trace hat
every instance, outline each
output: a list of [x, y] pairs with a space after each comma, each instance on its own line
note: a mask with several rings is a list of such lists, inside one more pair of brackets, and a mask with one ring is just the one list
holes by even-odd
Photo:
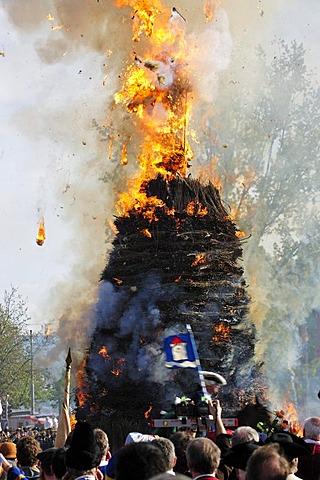
[[94, 435], [94, 431], [91, 425], [81, 421], [77, 421], [73, 434], [70, 445], [66, 453], [66, 466], [74, 469], [83, 471], [90, 470], [100, 464], [101, 458], [101, 454]]
[[307, 455], [312, 453], [310, 449], [308, 444], [301, 438], [295, 435], [288, 432], [278, 432], [280, 433], [275, 433], [266, 439], [266, 443], [278, 443], [282, 449], [286, 457], [290, 459], [296, 458], [300, 456]]
[[55, 452], [57, 449], [56, 447], [51, 447], [53, 448], [49, 448], [37, 454], [36, 458], [37, 457], [44, 468], [50, 468], [52, 464], [52, 460]]
[[132, 432], [128, 434], [125, 441], [125, 445], [126, 445], [133, 442], [137, 443], [140, 442], [150, 442], [154, 440], [156, 438], [152, 435], [139, 433], [140, 432]]
[[208, 371], [202, 371], [203, 376], [206, 384], [209, 385], [226, 385], [227, 383], [224, 377], [221, 375], [220, 374]]
[[15, 459], [17, 456], [17, 451], [16, 444], [12, 442], [5, 442], [0, 444], [0, 453], [7, 459]]
[[242, 443], [236, 445], [229, 450], [229, 453], [226, 454], [223, 461], [228, 466], [240, 469], [245, 470], [249, 459], [253, 452], [261, 446], [257, 443], [253, 441]]

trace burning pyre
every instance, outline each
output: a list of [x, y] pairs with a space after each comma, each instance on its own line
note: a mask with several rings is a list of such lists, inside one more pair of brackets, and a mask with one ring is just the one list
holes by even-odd
[[[134, 421], [135, 425], [147, 423], [150, 415], [155, 418], [163, 408], [169, 409], [175, 396], [193, 395], [197, 389], [197, 373], [192, 369], [168, 371], [164, 365], [163, 340], [167, 335], [184, 332], [187, 323], [192, 326], [203, 369], [217, 371], [227, 378], [228, 384], [223, 394], [227, 400], [224, 405], [225, 411], [234, 410], [238, 407], [237, 389], [247, 387], [249, 361], [253, 356], [254, 329], [244, 319], [249, 301], [239, 260], [242, 253], [241, 236], [222, 203], [219, 192], [210, 182], [206, 186], [186, 174], [193, 155], [187, 139], [191, 103], [195, 96], [188, 74], [190, 55], [184, 33], [184, 19], [158, 2], [121, 0], [119, 6], [134, 5], [134, 41], [138, 42], [142, 34], [150, 40], [147, 54], [135, 53], [133, 63], [128, 67], [123, 87], [115, 96], [115, 103], [124, 105], [139, 121], [139, 131], [143, 138], [139, 157], [140, 171], [130, 189], [120, 197], [119, 214], [114, 223], [117, 231], [108, 263], [101, 276], [100, 299], [96, 308], [96, 325], [84, 364], [79, 385], [79, 412], [108, 418], [108, 422]], [[127, 145], [122, 150], [122, 164], [127, 165]]]

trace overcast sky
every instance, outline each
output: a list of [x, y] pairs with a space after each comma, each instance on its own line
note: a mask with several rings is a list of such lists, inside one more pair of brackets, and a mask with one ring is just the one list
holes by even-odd
[[[1, 236], [0, 263], [0, 296], [14, 285], [27, 301], [31, 318], [30, 325], [33, 330], [53, 321], [54, 309], [52, 305], [60, 302], [74, 304], [81, 289], [87, 291], [97, 283], [106, 258], [105, 225], [114, 212], [113, 197], [107, 194], [105, 186], [97, 180], [107, 167], [108, 154], [97, 140], [97, 130], [91, 126], [93, 118], [102, 123], [108, 112], [104, 110], [110, 88], [103, 81], [106, 73], [111, 77], [119, 72], [104, 69], [108, 43], [99, 51], [85, 47], [71, 48], [67, 45], [59, 61], [48, 58], [47, 40], [63, 38], [60, 32], [50, 28], [60, 22], [47, 20], [51, 1], [41, 1], [40, 18], [33, 22], [29, 19], [27, 6], [35, 6], [38, 2], [19, 0], [0, 1], [0, 80], [1, 84], [0, 173], [1, 178], [0, 203]], [[305, 44], [309, 68], [319, 66], [318, 47], [320, 43], [319, 24], [320, 16], [318, 0], [263, 1], [253, 0], [227, 1], [222, 0], [221, 5], [227, 12], [234, 44], [252, 44], [257, 40], [267, 49], [275, 34], [289, 41], [295, 39]], [[35, 241], [39, 221], [43, 213], [47, 237], [43, 246], [38, 246]], [[178, 1], [165, 3], [179, 8], [187, 18], [189, 5], [201, 0]], [[80, 287], [70, 290], [65, 286], [78, 283]], [[65, 45], [62, 41], [60, 48], [61, 53]], [[47, 57], [40, 54], [45, 50]]]

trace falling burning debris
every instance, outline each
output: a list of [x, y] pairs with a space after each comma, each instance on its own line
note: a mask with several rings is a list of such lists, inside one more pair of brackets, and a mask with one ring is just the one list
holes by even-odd
[[[187, 174], [193, 154], [187, 138], [190, 134], [189, 122], [195, 97], [188, 73], [190, 53], [185, 37], [185, 19], [177, 12], [164, 7], [159, 1], [137, 0], [118, 0], [118, 7], [130, 6], [135, 9], [132, 17], [133, 41], [148, 43], [145, 53], [135, 54], [133, 61], [126, 69], [122, 88], [114, 97], [116, 106], [126, 109], [135, 119], [134, 123], [142, 136], [141, 149], [138, 158], [140, 169], [117, 204], [119, 215], [115, 221], [116, 234], [109, 260], [101, 276], [101, 291], [95, 327], [81, 379], [79, 403], [79, 414], [91, 415], [93, 401], [99, 413], [115, 423], [128, 419], [143, 423], [151, 412], [156, 416], [163, 409], [170, 407], [176, 395], [193, 395], [198, 385], [195, 371], [166, 372], [161, 344], [165, 335], [182, 331], [187, 323], [192, 325], [203, 368], [221, 372], [229, 380], [224, 394], [232, 414], [239, 406], [239, 399], [235, 392], [238, 388], [247, 389], [253, 374], [259, 377], [253, 365], [248, 366], [248, 360], [253, 357], [255, 332], [253, 326], [247, 323], [238, 328], [247, 311], [249, 301], [242, 269], [238, 263], [243, 251], [239, 232], [222, 203], [218, 189], [211, 183], [204, 185]], [[126, 138], [119, 161], [126, 164], [128, 143]], [[206, 5], [207, 11], [214, 12], [218, 2], [207, 0]], [[108, 344], [108, 357], [101, 353]], [[105, 385], [109, 386], [107, 394], [101, 395]]]
[[36, 239], [36, 241], [37, 245], [41, 246], [43, 245], [46, 238], [44, 223], [44, 219], [41, 219], [39, 223], [39, 227], [38, 232]]

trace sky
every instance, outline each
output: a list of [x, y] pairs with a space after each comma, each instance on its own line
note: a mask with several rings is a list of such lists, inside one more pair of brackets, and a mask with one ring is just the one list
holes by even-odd
[[[0, 100], [1, 104], [0, 129], [0, 173], [1, 179], [0, 200], [1, 241], [0, 258], [0, 297], [14, 286], [27, 302], [31, 329], [38, 330], [49, 324], [59, 326], [60, 334], [81, 341], [90, 333], [90, 323], [80, 316], [95, 303], [100, 274], [105, 266], [110, 242], [109, 224], [115, 213], [115, 187], [100, 180], [105, 174], [114, 170], [106, 143], [102, 141], [97, 125], [103, 125], [110, 112], [110, 102], [118, 84], [118, 77], [131, 46], [124, 18], [125, 12], [115, 7], [113, 0], [88, 0], [44, 1], [1, 0], [0, 5]], [[319, 68], [318, 46], [320, 42], [318, 0], [276, 0], [223, 0], [219, 3], [228, 21], [224, 37], [232, 40], [227, 49], [220, 52], [222, 63], [236, 51], [241, 53], [239, 60], [252, 69], [253, 48], [260, 42], [267, 51], [275, 35], [288, 41], [295, 40], [305, 45], [308, 68]], [[176, 7], [187, 20], [188, 28], [198, 30], [202, 13], [199, 7], [201, 0], [163, 1], [166, 6]], [[43, 246], [37, 246], [35, 239], [41, 217], [45, 221], [46, 239]], [[219, 76], [218, 61], [213, 68]]]

